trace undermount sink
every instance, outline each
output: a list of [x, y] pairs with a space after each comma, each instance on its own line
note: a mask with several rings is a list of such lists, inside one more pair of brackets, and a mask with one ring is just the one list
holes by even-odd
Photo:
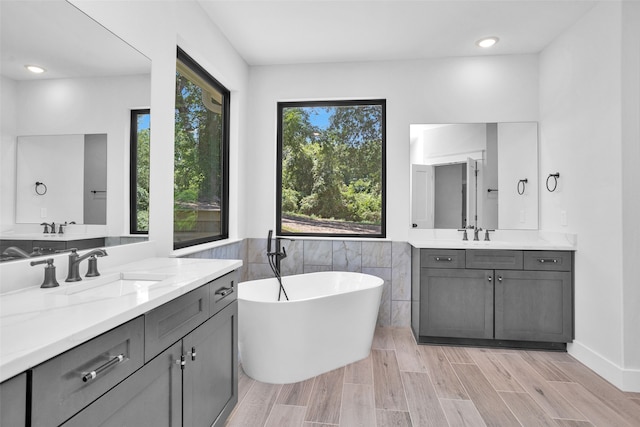
[[114, 298], [129, 294], [144, 292], [171, 276], [167, 275], [150, 273], [143, 273], [123, 272], [106, 275], [95, 279], [87, 279], [71, 284], [61, 284], [61, 287], [51, 292], [50, 295], [85, 296], [95, 298]]

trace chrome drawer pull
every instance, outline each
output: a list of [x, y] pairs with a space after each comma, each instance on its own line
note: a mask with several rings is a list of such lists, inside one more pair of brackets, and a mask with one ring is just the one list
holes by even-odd
[[537, 260], [541, 263], [549, 263], [549, 262], [553, 263], [557, 263], [559, 261], [556, 259], [546, 259], [540, 258]]
[[99, 374], [108, 369], [122, 362], [125, 358], [123, 354], [114, 357], [105, 363], [94, 370], [87, 373], [83, 373], [82, 378], [82, 382], [88, 382], [96, 378]]
[[445, 258], [441, 257], [435, 257], [435, 261], [442, 262], [451, 262], [452, 260], [452, 258], [450, 257]]
[[215, 291], [215, 295], [219, 295], [223, 297], [225, 297], [230, 294], [234, 292], [234, 288], [232, 287], [227, 288], [223, 287]]

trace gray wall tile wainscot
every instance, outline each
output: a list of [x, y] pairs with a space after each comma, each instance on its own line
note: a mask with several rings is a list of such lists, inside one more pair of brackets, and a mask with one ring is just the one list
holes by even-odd
[[[378, 324], [382, 326], [393, 326], [410, 327], [411, 267], [410, 245], [405, 242], [381, 242], [346, 240], [287, 240], [282, 240], [282, 246], [286, 247], [287, 257], [281, 262], [282, 275], [289, 275], [325, 271], [344, 271], [361, 272], [382, 278], [385, 282], [378, 317]], [[250, 238], [240, 242], [203, 251], [189, 256], [196, 258], [243, 259], [243, 266], [241, 274], [242, 280], [253, 280], [273, 277], [266, 255], [266, 239]]]

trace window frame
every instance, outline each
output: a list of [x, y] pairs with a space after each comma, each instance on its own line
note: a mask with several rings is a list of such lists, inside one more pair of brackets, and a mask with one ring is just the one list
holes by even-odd
[[[340, 100], [287, 101], [277, 102], [277, 129], [276, 142], [277, 146], [276, 197], [276, 235], [280, 236], [295, 237], [315, 237], [338, 238], [361, 238], [382, 239], [386, 238], [386, 134], [386, 99], [342, 99]], [[381, 147], [381, 216], [380, 233], [375, 234], [317, 233], [309, 233], [287, 232], [282, 230], [282, 174], [283, 170], [282, 163], [283, 146], [282, 142], [283, 132], [283, 111], [285, 108], [298, 107], [314, 107], [357, 106], [360, 105], [378, 105], [382, 108], [381, 123], [381, 132], [382, 136]]]
[[222, 169], [221, 177], [223, 182], [221, 186], [222, 192], [220, 211], [221, 230], [220, 234], [176, 242], [175, 239], [175, 229], [173, 232], [173, 248], [176, 250], [205, 243], [228, 239], [229, 235], [229, 163], [230, 141], [230, 104], [231, 92], [183, 50], [177, 45], [176, 65], [180, 61], [199, 77], [203, 79], [221, 93], [223, 98], [222, 107], [223, 118], [222, 145], [221, 149]]
[[150, 115], [150, 108], [143, 108], [141, 109], [132, 109], [130, 116], [130, 150], [129, 173], [129, 233], [137, 235], [148, 235], [148, 230], [138, 230], [137, 223], [137, 177], [138, 155], [138, 116], [147, 114]]

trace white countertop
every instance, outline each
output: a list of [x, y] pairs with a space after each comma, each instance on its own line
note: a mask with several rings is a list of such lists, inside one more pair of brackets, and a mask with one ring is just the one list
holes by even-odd
[[500, 230], [490, 233], [490, 241], [484, 241], [484, 231], [480, 232], [478, 241], [474, 241], [474, 230], [468, 230], [468, 240], [462, 241], [462, 233], [455, 230], [437, 230], [427, 229], [421, 230], [410, 230], [408, 243], [417, 248], [452, 249], [493, 249], [516, 250], [564, 250], [575, 251], [577, 247], [577, 237], [571, 234], [530, 230], [523, 231], [515, 230]]
[[[150, 258], [101, 271], [102, 276], [95, 278], [83, 278], [81, 282], [69, 283], [61, 282], [59, 287], [47, 289], [32, 287], [0, 295], [0, 382], [5, 380], [155, 308], [212, 280], [236, 269], [243, 265], [241, 260], [217, 260], [162, 258]], [[162, 281], [150, 287], [125, 294], [87, 291], [77, 293], [67, 292], [89, 286], [113, 274], [121, 272], [158, 276]]]
[[55, 233], [4, 233], [0, 234], [0, 239], [5, 240], [26, 240], [49, 241], [62, 241], [66, 242], [80, 240], [99, 238], [103, 238], [108, 237], [103, 233], [65, 233], [61, 234]]

